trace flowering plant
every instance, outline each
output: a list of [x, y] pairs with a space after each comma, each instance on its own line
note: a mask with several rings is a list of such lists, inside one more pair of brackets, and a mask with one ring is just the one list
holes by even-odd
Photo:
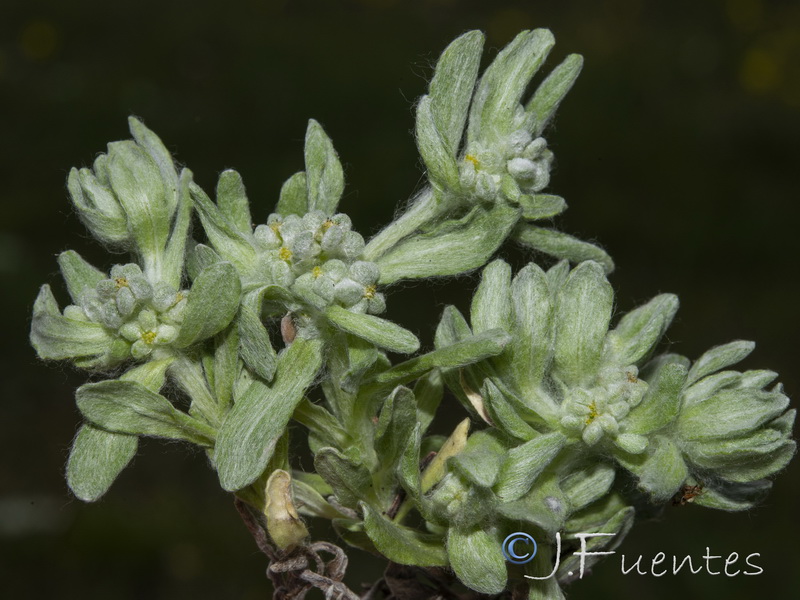
[[[337, 545], [311, 539], [304, 517], [329, 519], [344, 544], [383, 556], [391, 565], [367, 597], [435, 597], [462, 584], [473, 596], [558, 598], [575, 571], [575, 558], [557, 561], [562, 536], [568, 545], [576, 534], [597, 534], [589, 546], [594, 552], [619, 545], [642, 505], [657, 508], [675, 500], [733, 512], [754, 506], [796, 451], [791, 431], [795, 416], [773, 372], [730, 370], [754, 348], [742, 340], [714, 348], [695, 360], [656, 350], [678, 307], [677, 297], [664, 293], [613, 322], [612, 260], [601, 248], [541, 224], [566, 209], [566, 202], [547, 190], [553, 154], [542, 134], [583, 66], [581, 56], [570, 55], [525, 96], [555, 41], [548, 30], [521, 32], [478, 77], [484, 36], [475, 30], [455, 39], [440, 57], [428, 92], [417, 104], [416, 138], [429, 180], [402, 213], [368, 242], [338, 208], [344, 189], [343, 169], [332, 143], [318, 122], [310, 120], [305, 139], [305, 169], [287, 180], [267, 221], [254, 227], [242, 177], [232, 169], [221, 173], [213, 201], [173, 159], [158, 137], [134, 117], [129, 120], [133, 139], [110, 144], [89, 169], [72, 170], [67, 183], [75, 210], [92, 235], [110, 248], [129, 252], [132, 260], [103, 273], [70, 250], [57, 258], [72, 302], [62, 310], [46, 284], [35, 301], [30, 340], [41, 359], [66, 360], [97, 375], [75, 393], [85, 422], [74, 441], [66, 472], [70, 489], [83, 501], [99, 500], [134, 456], [140, 435], [190, 442], [203, 448], [224, 489], [234, 494], [237, 509], [271, 564], [269, 571], [279, 598], [300, 598], [314, 586], [342, 599], [358, 597], [342, 583], [347, 558]], [[388, 286], [398, 281], [456, 275], [483, 268], [468, 319], [453, 307], [446, 308], [435, 332], [434, 350], [417, 355], [421, 343], [412, 332], [389, 319]], [[446, 391], [460, 402], [467, 415], [447, 438], [426, 431], [440, 407], [451, 404]], [[520, 529], [534, 534], [539, 550], [522, 568], [510, 560], [503, 540]], [[501, 258], [489, 262], [508, 239], [537, 252], [543, 267], [533, 261], [515, 274]], [[298, 469], [289, 450], [289, 435], [305, 435], [314, 458], [313, 472]], [[189, 227], [195, 214], [203, 228], [197, 235]], [[424, 575], [409, 592], [409, 577]], [[415, 356], [396, 361], [388, 353]]]

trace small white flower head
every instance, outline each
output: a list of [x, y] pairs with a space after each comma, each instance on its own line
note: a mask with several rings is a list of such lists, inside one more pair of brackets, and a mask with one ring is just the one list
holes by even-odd
[[379, 313], [385, 309], [385, 298], [375, 289], [380, 275], [376, 264], [359, 260], [365, 246], [364, 238], [352, 229], [351, 219], [343, 214], [328, 215], [316, 209], [302, 216], [271, 214], [267, 220], [267, 224], [256, 227], [254, 234], [258, 255], [258, 274], [272, 283], [290, 289], [300, 301], [320, 309], [336, 304], [355, 312]]
[[[468, 146], [459, 168], [461, 187], [479, 200], [487, 202], [496, 202], [500, 196], [506, 202], [516, 202], [519, 194], [535, 194], [544, 189], [549, 183], [553, 154], [547, 148], [546, 140], [541, 137], [535, 138], [525, 129], [518, 129], [499, 142], [491, 145], [474, 142]], [[516, 186], [503, 185], [503, 178], [511, 175]], [[515, 187], [515, 194], [511, 195], [506, 191]]]
[[174, 326], [160, 322], [155, 312], [148, 309], [141, 311], [136, 320], [127, 323], [120, 328], [120, 334], [127, 340], [132, 343], [131, 354], [135, 359], [140, 360], [149, 356], [157, 347], [168, 345], [176, 339], [178, 331]]
[[632, 408], [640, 403], [648, 385], [637, 377], [638, 371], [635, 366], [628, 366], [623, 369], [607, 368], [601, 372], [595, 385], [589, 389], [580, 387], [569, 388], [564, 391], [564, 400], [561, 407], [561, 425], [568, 431], [579, 435], [587, 445], [593, 446], [605, 437], [615, 439], [619, 434], [624, 432], [624, 420]]

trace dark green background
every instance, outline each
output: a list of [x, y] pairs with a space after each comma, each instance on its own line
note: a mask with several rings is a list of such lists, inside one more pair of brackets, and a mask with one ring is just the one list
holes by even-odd
[[[490, 54], [526, 27], [550, 27], [557, 37], [554, 61], [573, 51], [586, 55], [586, 68], [547, 136], [557, 158], [551, 189], [567, 198], [571, 209], [557, 222], [564, 230], [602, 242], [620, 265], [612, 278], [621, 312], [663, 290], [678, 293], [683, 306], [669, 335], [670, 348], [696, 358], [705, 348], [740, 337], [759, 341], [745, 367], [778, 369], [790, 395], [798, 395], [798, 174], [800, 154], [800, 4], [754, 0], [645, 2], [640, 0], [533, 2], [363, 0], [359, 2], [237, 1], [209, 3], [163, 0], [120, 2], [4, 2], [0, 8], [0, 276], [2, 280], [2, 403], [0, 407], [0, 595], [11, 598], [269, 598], [262, 560], [200, 454], [180, 445], [146, 440], [140, 456], [100, 504], [86, 506], [71, 498], [61, 476], [70, 442], [80, 420], [71, 395], [85, 377], [66, 366], [38, 364], [27, 342], [30, 308], [40, 283], [59, 284], [54, 255], [71, 247], [106, 267], [110, 259], [89, 238], [69, 207], [64, 181], [70, 166], [87, 166], [108, 141], [127, 137], [125, 116], [139, 114], [208, 190], [223, 167], [235, 167], [245, 176], [257, 221], [267, 217], [283, 179], [302, 167], [302, 141], [307, 117], [317, 117], [332, 137], [345, 164], [348, 188], [342, 205], [364, 234], [374, 233], [423, 180], [411, 133], [413, 101], [423, 92], [437, 54], [458, 34], [473, 27], [487, 31]], [[707, 545], [717, 554], [760, 552], [763, 576], [621, 576], [618, 555], [599, 565], [594, 575], [570, 588], [570, 598], [790, 598], [800, 596], [797, 544], [800, 464], [796, 461], [779, 479], [764, 506], [745, 514], [728, 514], [692, 507], [669, 508], [661, 521], [638, 524], [621, 550], [628, 555], [701, 555]], [[447, 302], [466, 307], [476, 277], [449, 283], [399, 286], [390, 293], [389, 314], [415, 331], [429, 347], [435, 319]], [[379, 562], [353, 550], [350, 573], [352, 583], [377, 577]], [[437, 426], [444, 432], [460, 410], [451, 398]]]

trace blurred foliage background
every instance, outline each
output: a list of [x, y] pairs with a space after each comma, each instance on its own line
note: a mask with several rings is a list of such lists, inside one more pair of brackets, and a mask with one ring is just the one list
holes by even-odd
[[[127, 138], [126, 115], [140, 115], [209, 191], [223, 167], [242, 172], [259, 222], [270, 212], [283, 179], [302, 167], [302, 141], [307, 117], [318, 118], [331, 136], [346, 166], [348, 186], [343, 206], [363, 234], [376, 232], [422, 181], [412, 134], [414, 100], [423, 92], [437, 54], [458, 34], [470, 28], [484, 29], [492, 53], [525, 27], [551, 27], [558, 41], [550, 66], [571, 51], [586, 55], [585, 70], [547, 135], [558, 161], [550, 189], [568, 199], [571, 209], [558, 222], [564, 230], [602, 242], [619, 264], [613, 279], [621, 312], [664, 290], [679, 294], [683, 306], [669, 336], [672, 349], [695, 358], [708, 347], [739, 338], [758, 340], [758, 348], [744, 366], [779, 370], [790, 396], [799, 396], [797, 336], [800, 331], [798, 167], [800, 160], [800, 5], [795, 1], [731, 0], [648, 2], [642, 0], [489, 2], [476, 0], [378, 1], [231, 0], [224, 3], [142, 0], [134, 3], [4, 1], [0, 7], [0, 216], [3, 337], [0, 416], [0, 591], [8, 598], [269, 598], [265, 565], [201, 454], [149, 439], [134, 463], [99, 505], [84, 505], [70, 497], [62, 476], [69, 445], [80, 419], [71, 395], [85, 376], [66, 367], [38, 364], [27, 341], [31, 305], [40, 283], [50, 282], [63, 294], [54, 255], [71, 247], [101, 266], [114, 262], [89, 238], [70, 209], [64, 182], [70, 166], [88, 166], [108, 141]], [[619, 556], [610, 557], [570, 590], [570, 599], [800, 597], [797, 542], [800, 460], [777, 479], [774, 491], [763, 507], [746, 514], [724, 514], [693, 507], [668, 507], [662, 520], [639, 524], [619, 551], [649, 561], [659, 550], [671, 557], [760, 553], [761, 577], [620, 575]], [[453, 282], [397, 287], [389, 298], [389, 314], [431, 343], [434, 322], [446, 303], [467, 307], [475, 276]], [[379, 577], [380, 561], [353, 550], [348, 578], [353, 586]], [[444, 433], [461, 410], [451, 398], [436, 424]], [[519, 266], [525, 258], [512, 248], [505, 254]], [[330, 535], [322, 524], [311, 524], [316, 536]]]

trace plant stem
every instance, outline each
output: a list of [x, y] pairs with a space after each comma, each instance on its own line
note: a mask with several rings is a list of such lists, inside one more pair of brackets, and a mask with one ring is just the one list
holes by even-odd
[[411, 234], [425, 224], [440, 216], [450, 206], [430, 187], [426, 187], [417, 197], [406, 211], [392, 223], [376, 235], [367, 245], [363, 254], [363, 260], [375, 261], [387, 252], [401, 240]]

